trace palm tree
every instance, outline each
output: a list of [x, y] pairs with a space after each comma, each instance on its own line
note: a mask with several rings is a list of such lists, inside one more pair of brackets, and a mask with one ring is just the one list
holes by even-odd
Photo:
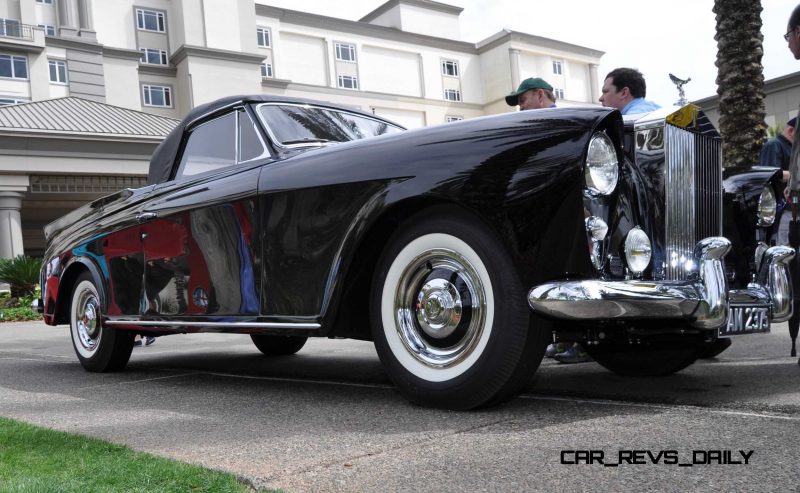
[[716, 40], [718, 44], [718, 51], [716, 65], [718, 69], [717, 79], [720, 117], [719, 124], [723, 147], [723, 162], [726, 167], [757, 164], [766, 129], [764, 104], [762, 55], [763, 55], [760, 13], [762, 9], [760, 0], [715, 0], [713, 10], [716, 15]]

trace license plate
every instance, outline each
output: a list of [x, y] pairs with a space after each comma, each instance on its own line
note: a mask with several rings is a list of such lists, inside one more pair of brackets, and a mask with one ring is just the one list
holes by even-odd
[[770, 332], [769, 306], [729, 306], [728, 321], [726, 325], [719, 329], [719, 336], [728, 336], [755, 333]]

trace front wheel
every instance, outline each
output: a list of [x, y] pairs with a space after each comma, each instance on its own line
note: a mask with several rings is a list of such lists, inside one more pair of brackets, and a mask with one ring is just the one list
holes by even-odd
[[429, 213], [411, 218], [392, 236], [380, 258], [373, 281], [370, 311], [373, 336], [378, 354], [390, 377], [402, 394], [416, 404], [453, 409], [468, 409], [495, 404], [510, 397], [529, 379], [541, 360], [546, 343], [546, 335], [541, 326], [533, 326], [521, 283], [503, 244], [476, 221]]
[[111, 329], [102, 325], [102, 309], [104, 302], [102, 291], [95, 285], [91, 275], [87, 272], [83, 272], [78, 278], [72, 294], [70, 306], [70, 330], [73, 346], [80, 363], [86, 370], [94, 372], [110, 372], [122, 370], [126, 366], [133, 348], [135, 333], [126, 331]]
[[644, 346], [614, 345], [606, 345], [602, 343], [597, 346], [585, 346], [586, 350], [591, 357], [602, 366], [615, 373], [623, 376], [644, 377], [663, 376], [675, 373], [686, 368], [696, 361], [701, 352], [701, 347], [696, 344], [687, 344], [663, 343]]

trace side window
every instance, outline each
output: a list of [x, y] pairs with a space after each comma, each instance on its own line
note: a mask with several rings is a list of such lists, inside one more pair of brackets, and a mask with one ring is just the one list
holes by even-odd
[[264, 155], [266, 151], [255, 125], [247, 113], [243, 110], [237, 111], [238, 117], [239, 155], [239, 162], [246, 162], [260, 157]]
[[202, 124], [193, 129], [189, 135], [176, 176], [178, 178], [194, 175], [236, 164], [236, 112], [232, 112]]

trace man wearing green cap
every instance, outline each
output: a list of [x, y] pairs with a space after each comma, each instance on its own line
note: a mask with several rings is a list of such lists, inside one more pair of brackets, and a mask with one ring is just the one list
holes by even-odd
[[520, 85], [518, 89], [504, 98], [509, 106], [515, 106], [519, 105], [521, 111], [526, 110], [557, 107], [555, 103], [556, 99], [553, 92], [553, 87], [543, 79], [538, 77], [525, 79]]
[[[519, 105], [521, 111], [534, 109], [551, 108], [556, 107], [553, 87], [541, 78], [528, 78], [523, 81], [517, 90], [504, 98], [509, 106]], [[562, 343], [548, 345], [544, 357], [553, 358], [562, 363], [579, 363], [593, 360], [577, 342], [570, 345]]]

